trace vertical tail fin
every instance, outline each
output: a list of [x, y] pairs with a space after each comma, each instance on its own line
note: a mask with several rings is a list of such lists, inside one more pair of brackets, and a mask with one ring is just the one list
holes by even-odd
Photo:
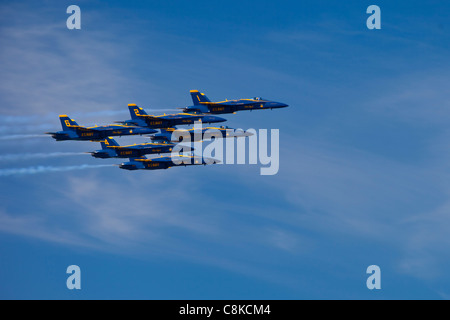
[[130, 113], [132, 119], [139, 119], [140, 116], [147, 115], [147, 114], [143, 108], [139, 107], [135, 104], [128, 104], [128, 106]]
[[201, 102], [211, 102], [206, 96], [204, 93], [200, 93], [198, 90], [191, 90], [190, 92], [192, 99], [194, 105], [201, 105]]
[[60, 119], [63, 131], [74, 130], [73, 126], [78, 126], [78, 124], [76, 122], [66, 115], [60, 115], [59, 117]]
[[113, 138], [109, 137], [106, 138], [106, 139], [100, 142], [103, 150], [108, 149], [108, 146], [119, 146], [119, 145]]

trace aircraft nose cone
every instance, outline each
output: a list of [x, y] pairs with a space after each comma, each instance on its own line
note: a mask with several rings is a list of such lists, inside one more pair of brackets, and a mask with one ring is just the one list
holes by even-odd
[[219, 122], [223, 122], [228, 121], [226, 119], [219, 117], [215, 117], [218, 123]]
[[203, 164], [217, 164], [221, 162], [220, 160], [212, 158], [204, 157], [203, 160]]
[[228, 121], [225, 119], [220, 117], [214, 116], [206, 116], [204, 117], [203, 118], [203, 122], [208, 123], [216, 123]]
[[119, 167], [120, 169], [131, 170], [135, 170], [137, 169], [136, 166], [129, 163], [121, 163], [120, 165], [119, 163]]
[[277, 102], [274, 103], [274, 108], [281, 108], [288, 107], [288, 105], [283, 103]]

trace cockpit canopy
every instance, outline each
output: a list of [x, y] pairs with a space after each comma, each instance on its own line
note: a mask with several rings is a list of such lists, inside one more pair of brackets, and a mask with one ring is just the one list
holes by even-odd
[[263, 97], [255, 97], [252, 99], [257, 100], [259, 101], [260, 100], [267, 100], [262, 98]]

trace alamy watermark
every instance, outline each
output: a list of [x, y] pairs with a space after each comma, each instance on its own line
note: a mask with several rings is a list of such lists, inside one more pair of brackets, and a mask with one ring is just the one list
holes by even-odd
[[366, 12], [367, 14], [371, 14], [368, 18], [366, 22], [366, 25], [369, 30], [377, 29], [381, 29], [381, 10], [379, 6], [375, 5], [371, 5], [367, 8]]
[[194, 126], [193, 130], [184, 130], [178, 129], [173, 131], [171, 137], [171, 142], [180, 142], [172, 151], [171, 155], [177, 165], [187, 164], [193, 159], [180, 157], [184, 152], [190, 152], [193, 147], [195, 156], [201, 156], [207, 164], [242, 164], [261, 165], [260, 172], [261, 175], [274, 175], [278, 173], [279, 169], [279, 129], [270, 129], [270, 142], [269, 140], [269, 129], [250, 129], [246, 130], [238, 129], [233, 129], [225, 127], [221, 128], [203, 128], [201, 122], [196, 122]]
[[[69, 30], [77, 29], [81, 29], [81, 10], [79, 6], [75, 5], [70, 5], [66, 10], [66, 14], [71, 14], [66, 21], [66, 25]], [[369, 30], [377, 29], [381, 29], [381, 10], [379, 6], [375, 5], [371, 5], [367, 8], [366, 13], [370, 15], [366, 21], [366, 25]]]
[[75, 265], [71, 265], [67, 267], [66, 272], [66, 273], [71, 275], [66, 279], [66, 285], [69, 290], [71, 290], [75, 289], [80, 290], [81, 288], [81, 270], [79, 266]]
[[68, 14], [72, 14], [67, 18], [66, 23], [66, 25], [69, 30], [77, 29], [81, 29], [81, 10], [79, 6], [75, 5], [71, 5], [67, 8], [66, 13]]
[[379, 266], [377, 265], [369, 265], [371, 266], [367, 267], [366, 273], [371, 275], [367, 278], [366, 285], [369, 290], [371, 290], [375, 289], [380, 290], [381, 288], [381, 270]]

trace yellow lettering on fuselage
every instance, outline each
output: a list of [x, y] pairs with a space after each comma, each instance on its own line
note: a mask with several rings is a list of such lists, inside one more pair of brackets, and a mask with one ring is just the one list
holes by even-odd
[[148, 163], [148, 167], [159, 167], [160, 165], [160, 163]]
[[133, 152], [129, 150], [125, 150], [127, 151], [121, 151], [121, 155], [131, 155]]

